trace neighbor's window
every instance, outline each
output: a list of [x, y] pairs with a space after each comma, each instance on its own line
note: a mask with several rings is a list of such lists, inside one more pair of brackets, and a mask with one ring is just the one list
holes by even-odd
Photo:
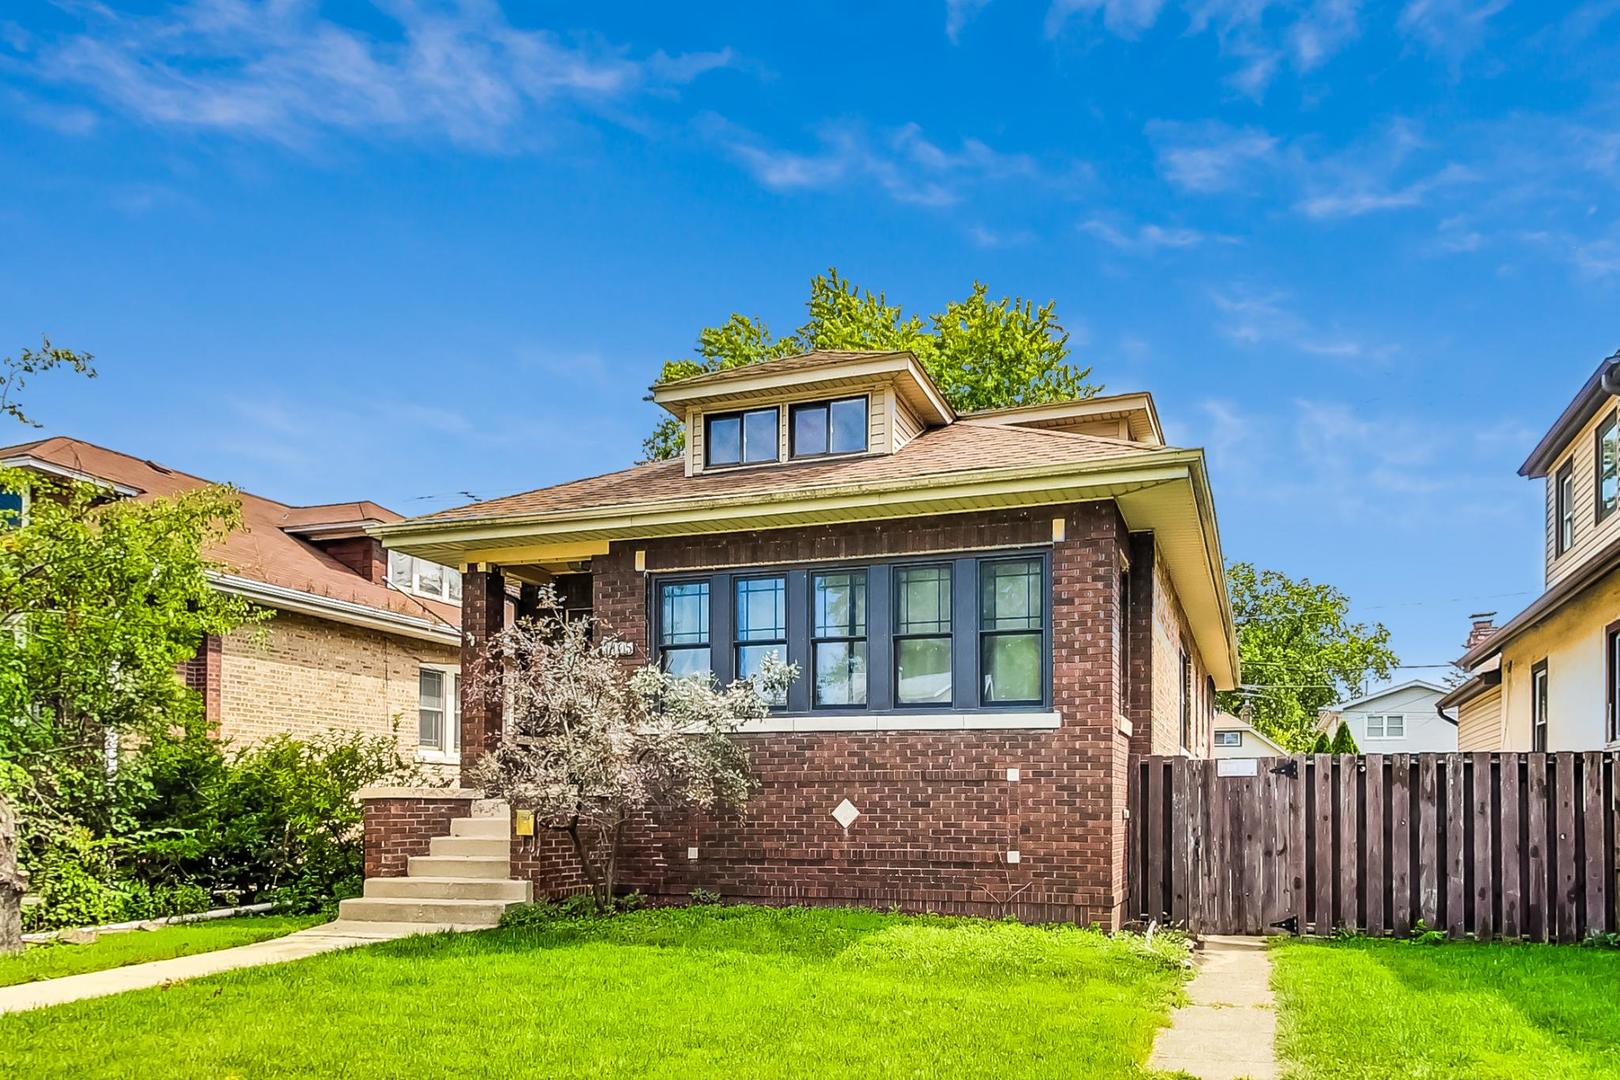
[[813, 621], [812, 657], [814, 704], [818, 706], [859, 706], [867, 703], [867, 648], [866, 573], [862, 571], [835, 572], [812, 575], [812, 599]]
[[1238, 747], [1242, 745], [1242, 732], [1237, 730], [1214, 731], [1214, 745], [1218, 747]]
[[1572, 547], [1575, 533], [1573, 461], [1566, 461], [1556, 473], [1554, 483], [1556, 533], [1555, 553], [1561, 555]]
[[707, 467], [768, 462], [778, 460], [779, 426], [778, 409], [772, 408], [709, 416], [705, 418], [705, 459]]
[[1620, 741], [1620, 623], [1613, 623], [1606, 630], [1605, 646], [1606, 686], [1606, 719], [1607, 737], [1610, 742]]
[[1531, 679], [1532, 752], [1545, 752], [1548, 748], [1549, 678], [1546, 659], [1533, 666]]
[[459, 603], [462, 596], [462, 574], [455, 569], [391, 550], [389, 554], [389, 583], [400, 590], [422, 596]]
[[1404, 737], [1404, 715], [1398, 714], [1390, 715], [1369, 715], [1367, 719], [1366, 734], [1369, 739], [1384, 738], [1399, 738]]
[[867, 418], [868, 398], [863, 396], [791, 406], [790, 428], [791, 454], [794, 458], [862, 452], [867, 449]]
[[896, 671], [896, 704], [906, 706], [949, 706], [953, 699], [952, 662], [951, 573], [950, 566], [905, 566], [895, 571], [896, 611], [894, 652]]
[[706, 675], [711, 671], [709, 602], [710, 586], [708, 580], [664, 583], [660, 589], [660, 625], [659, 654], [662, 667], [672, 674], [680, 676]]
[[980, 576], [980, 644], [982, 699], [984, 704], [1036, 704], [1042, 700], [1044, 607], [1045, 599], [1042, 566], [1040, 559], [1015, 559], [983, 563]]
[[459, 673], [437, 668], [420, 668], [419, 673], [419, 743], [423, 749], [453, 752], [460, 750], [460, 734]]
[[1620, 505], [1620, 426], [1616, 413], [1612, 413], [1600, 424], [1595, 435], [1596, 521], [1602, 521]]
[[[762, 674], [766, 657], [775, 656], [779, 661], [786, 662], [787, 650], [786, 585], [783, 576], [758, 578], [740, 578], [735, 581], [735, 674], [740, 679]], [[769, 699], [771, 705], [783, 705], [786, 700], [784, 687]]]

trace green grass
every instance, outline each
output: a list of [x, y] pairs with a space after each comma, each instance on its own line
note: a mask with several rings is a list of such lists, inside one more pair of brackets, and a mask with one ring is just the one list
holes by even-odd
[[558, 920], [531, 927], [415, 938], [0, 1019], [5, 1064], [28, 1077], [436, 1077], [668, 1077], [1135, 1076], [1184, 981], [1181, 948], [1069, 927], [1032, 927], [979, 920], [897, 916], [857, 910], [696, 907], [642, 911], [606, 920]]
[[1457, 1078], [1518, 1080], [1620, 1077], [1620, 952], [1561, 946], [1463, 943], [1420, 945], [1400, 941], [1355, 939], [1333, 942], [1281, 941], [1272, 950], [1279, 1015], [1279, 1050], [1293, 1077], [1327, 1080], [1331, 1078]]
[[44, 944], [28, 946], [21, 955], [0, 957], [0, 987], [212, 951], [281, 936], [323, 921], [321, 916], [286, 916], [266, 915], [219, 919], [202, 922], [171, 925], [156, 931], [130, 931], [102, 935], [96, 942], [85, 945]]

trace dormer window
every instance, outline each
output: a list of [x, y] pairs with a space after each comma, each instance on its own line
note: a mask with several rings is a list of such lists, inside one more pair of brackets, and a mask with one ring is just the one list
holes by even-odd
[[710, 467], [773, 462], [779, 458], [779, 413], [776, 407], [748, 411], [713, 415], [706, 418], [705, 443], [706, 464]]
[[795, 405], [791, 407], [790, 440], [792, 458], [801, 458], [865, 452], [868, 445], [867, 396], [855, 397]]

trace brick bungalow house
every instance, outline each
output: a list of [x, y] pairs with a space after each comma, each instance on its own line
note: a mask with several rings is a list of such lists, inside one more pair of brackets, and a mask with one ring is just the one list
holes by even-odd
[[[366, 530], [402, 517], [370, 501], [298, 507], [242, 492], [243, 527], [207, 554], [228, 568], [215, 576], [216, 587], [274, 611], [269, 621], [203, 642], [181, 676], [203, 696], [206, 714], [224, 740], [243, 745], [280, 732], [305, 736], [332, 729], [398, 736], [403, 756], [415, 756], [429, 772], [453, 780], [459, 773], [459, 753], [460, 575], [454, 570], [386, 551]], [[204, 486], [208, 481], [77, 439], [54, 437], [0, 449], [0, 464], [102, 486], [111, 498], [154, 498]]]
[[[1234, 687], [1239, 667], [1217, 527], [1202, 451], [1166, 447], [1150, 396], [1139, 393], [957, 416], [911, 353], [819, 352], [655, 385], [652, 399], [685, 424], [685, 456], [372, 528], [392, 549], [464, 569], [465, 670], [502, 625], [505, 590], [549, 581], [635, 646], [631, 660], [728, 680], [756, 669], [767, 652], [785, 656], [803, 672], [773, 716], [743, 735], [760, 788], [741, 819], [659, 822], [633, 838], [622, 883], [654, 896], [681, 898], [697, 888], [764, 903], [848, 903], [1118, 925], [1124, 912], [1127, 760], [1132, 753], [1209, 754], [1215, 690]], [[366, 898], [345, 902], [344, 917], [476, 924], [494, 919], [505, 902], [579, 887], [579, 873], [562, 839], [514, 837], [506, 821], [472, 816], [475, 794], [394, 790], [369, 793]], [[502, 737], [501, 707], [469, 694], [462, 707], [463, 768]]]

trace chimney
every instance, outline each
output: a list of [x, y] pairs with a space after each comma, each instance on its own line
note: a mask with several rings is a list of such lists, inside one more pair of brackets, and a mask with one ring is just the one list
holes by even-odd
[[1465, 650], [1470, 650], [1492, 637], [1498, 629], [1494, 623], [1495, 611], [1470, 614], [1471, 628], [1465, 644]]

